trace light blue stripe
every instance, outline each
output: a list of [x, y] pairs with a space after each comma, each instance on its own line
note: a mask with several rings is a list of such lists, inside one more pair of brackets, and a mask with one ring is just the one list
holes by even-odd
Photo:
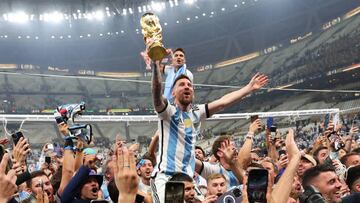
[[[186, 128], [185, 129], [185, 141], [184, 152], [184, 156], [182, 162], [182, 171], [185, 172], [186, 172], [186, 169], [189, 165], [192, 154], [193, 146], [192, 141], [193, 141], [192, 124], [190, 127]], [[186, 119], [190, 119], [187, 112], [183, 112], [182, 115], [184, 122]]]
[[228, 176], [230, 180], [230, 187], [236, 186], [239, 185], [238, 181], [234, 174], [233, 175], [232, 171], [226, 171], [228, 172]]
[[167, 149], [167, 157], [166, 159], [167, 167], [165, 172], [168, 174], [174, 173], [175, 171], [175, 166], [176, 148], [178, 140], [178, 135], [179, 115], [179, 111], [177, 110], [175, 114], [171, 117], [170, 124], [170, 131], [168, 144]]

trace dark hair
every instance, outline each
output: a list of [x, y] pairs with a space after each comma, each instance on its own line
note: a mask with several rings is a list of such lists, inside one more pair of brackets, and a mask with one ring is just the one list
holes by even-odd
[[324, 149], [329, 149], [327, 147], [323, 146], [322, 146], [318, 148], [313, 152], [313, 156], [317, 163], [317, 164], [321, 164], [320, 163], [317, 157], [318, 156], [320, 151]]
[[174, 53], [178, 51], [182, 52], [185, 56], [186, 54], [184, 50], [184, 49], [179, 47], [180, 48], [176, 48], [173, 52]]
[[181, 79], [186, 78], [187, 79], [192, 83], [191, 79], [186, 75], [184, 74], [180, 74], [175, 80], [173, 84], [174, 87], [178, 80], [179, 81]]
[[302, 183], [303, 186], [308, 186], [310, 185], [312, 180], [318, 176], [321, 174], [319, 173], [328, 172], [330, 171], [335, 173], [335, 171], [334, 167], [326, 164], [321, 164], [323, 165], [318, 165], [309, 169], [305, 171], [303, 176]]
[[107, 187], [109, 194], [110, 197], [113, 202], [116, 203], [118, 202], [119, 192], [117, 188], [114, 180], [113, 180], [111, 181], [110, 181]]
[[189, 182], [193, 182], [193, 178], [188, 175], [184, 173], [175, 173], [170, 179], [169, 181], [174, 181]]
[[46, 173], [40, 170], [37, 171], [33, 171], [35, 172], [30, 173], [30, 177], [26, 182], [27, 187], [30, 188], [31, 188], [32, 184], [32, 179], [40, 176], [46, 176], [47, 178], [47, 175], [45, 174]]
[[220, 158], [217, 154], [219, 148], [221, 148], [221, 143], [227, 140], [230, 140], [230, 137], [225, 135], [218, 137], [214, 142], [212, 146], [212, 152], [216, 159], [219, 160]]
[[360, 153], [360, 147], [353, 149], [352, 152], [359, 153]]
[[206, 156], [205, 151], [199, 146], [195, 146], [195, 151], [197, 149], [201, 150], [204, 156]]
[[352, 153], [349, 153], [343, 156], [340, 160], [342, 164], [346, 165], [347, 160], [348, 162], [349, 157], [355, 155], [360, 156], [360, 154], [355, 152], [350, 152]]

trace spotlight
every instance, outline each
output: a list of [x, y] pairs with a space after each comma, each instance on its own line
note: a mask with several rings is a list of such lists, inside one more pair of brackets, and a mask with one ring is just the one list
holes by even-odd
[[141, 13], [142, 11], [142, 7], [140, 5], [138, 8], [138, 12]]
[[124, 30], [121, 30], [121, 33], [124, 33]]
[[151, 4], [152, 10], [157, 11], [159, 12], [163, 10], [163, 7], [161, 3], [159, 2], [153, 2], [152, 0]]
[[130, 14], [133, 14], [133, 12], [132, 8], [130, 8], [128, 9]]
[[185, 0], [185, 4], [187, 4], [192, 5], [194, 2], [194, 0]]
[[26, 36], [27, 39], [30, 39], [30, 36]]
[[71, 38], [71, 35], [66, 36], [69, 38]]
[[53, 35], [50, 37], [53, 39], [56, 37]]
[[104, 14], [101, 10], [97, 10], [99, 11], [96, 11], [93, 15], [95, 19], [99, 21], [103, 20], [104, 16]]
[[91, 37], [91, 34], [87, 34], [87, 37]]
[[22, 11], [18, 11], [18, 12], [8, 14], [8, 16], [7, 17], [9, 22], [20, 23], [24, 23], [28, 22], [29, 19], [29, 15]]
[[127, 14], [127, 9], [124, 8], [122, 13], [125, 17]]
[[44, 16], [44, 21], [47, 22], [59, 23], [60, 22], [64, 19], [64, 15], [61, 13], [57, 11], [55, 11], [51, 13], [45, 13]]
[[34, 38], [37, 40], [40, 38], [37, 36]]

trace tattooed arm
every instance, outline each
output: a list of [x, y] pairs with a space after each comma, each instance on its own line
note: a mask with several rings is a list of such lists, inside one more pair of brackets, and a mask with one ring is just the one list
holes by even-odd
[[167, 104], [167, 101], [165, 97], [163, 97], [162, 92], [162, 85], [161, 83], [162, 81], [160, 69], [160, 61], [156, 61], [153, 68], [152, 81], [152, 91], [153, 103], [154, 107], [157, 112], [162, 112], [165, 108]]

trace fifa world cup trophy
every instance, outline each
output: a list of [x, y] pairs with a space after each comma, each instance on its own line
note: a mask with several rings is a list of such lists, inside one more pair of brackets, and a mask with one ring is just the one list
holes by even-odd
[[159, 19], [155, 14], [151, 13], [145, 13], [141, 18], [140, 22], [143, 36], [144, 36], [144, 40], [147, 47], [147, 53], [150, 58], [154, 61], [163, 59], [166, 55], [167, 53], [162, 43], [162, 28], [160, 24]]

